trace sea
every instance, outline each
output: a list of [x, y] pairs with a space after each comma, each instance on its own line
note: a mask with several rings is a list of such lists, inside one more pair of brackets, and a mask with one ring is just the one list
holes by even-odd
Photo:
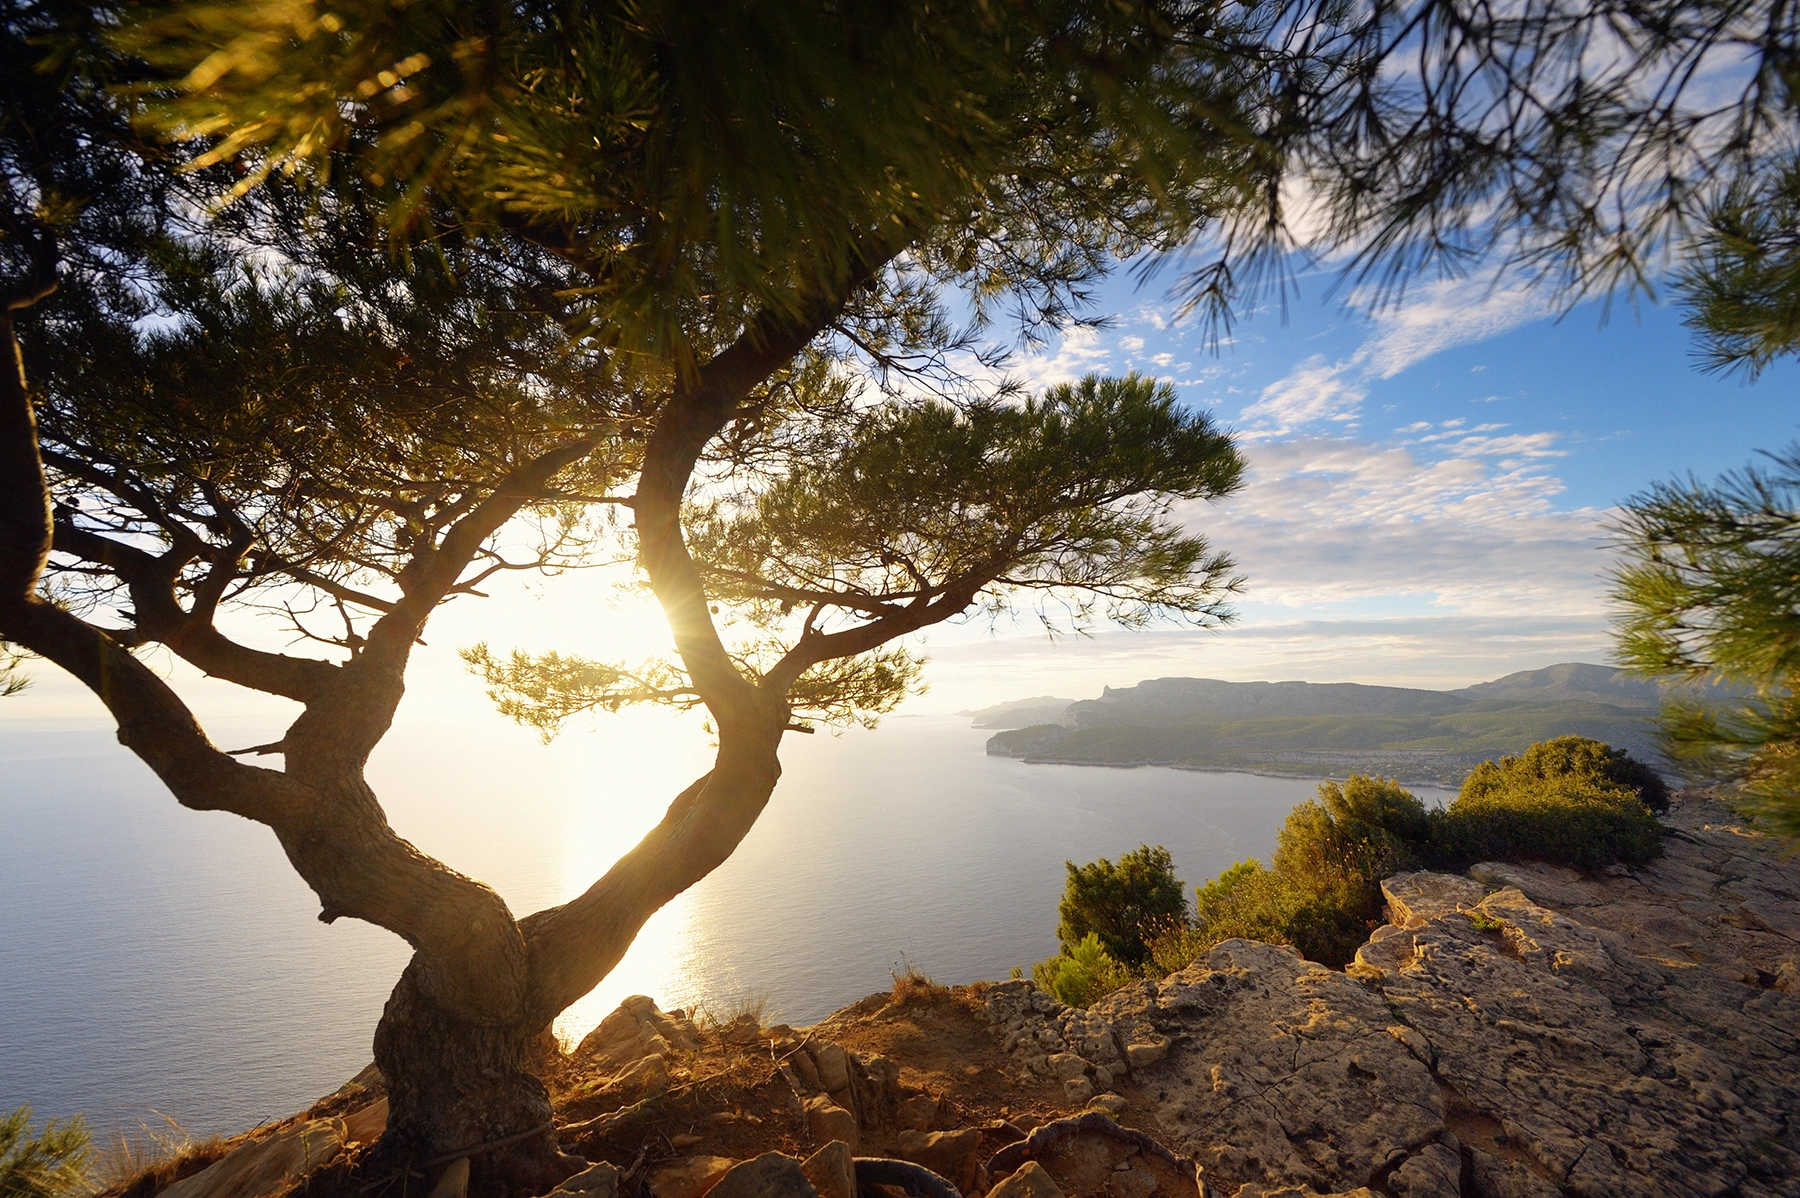
[[[394, 935], [357, 921], [317, 922], [318, 901], [292, 871], [268, 830], [228, 814], [185, 811], [99, 723], [0, 722], [0, 1114], [29, 1102], [40, 1117], [84, 1113], [104, 1137], [175, 1125], [192, 1136], [232, 1133], [304, 1107], [362, 1069], [383, 1003], [409, 952]], [[946, 984], [1001, 978], [1052, 954], [1066, 862], [1116, 856], [1141, 844], [1166, 845], [1190, 887], [1247, 857], [1267, 859], [1287, 810], [1316, 792], [1316, 780], [1168, 769], [1035, 765], [984, 754], [987, 733], [960, 717], [896, 715], [872, 730], [788, 737], [780, 786], [757, 826], [724, 865], [654, 916], [614, 974], [558, 1020], [558, 1034], [575, 1041], [630, 993], [720, 1017], [759, 1006], [765, 1021], [807, 1025], [914, 970]], [[519, 915], [573, 898], [655, 823], [674, 794], [707, 768], [708, 735], [698, 720], [643, 715], [572, 731], [551, 744], [500, 722], [397, 727], [371, 761], [369, 775], [399, 832], [458, 869], [491, 883]]]

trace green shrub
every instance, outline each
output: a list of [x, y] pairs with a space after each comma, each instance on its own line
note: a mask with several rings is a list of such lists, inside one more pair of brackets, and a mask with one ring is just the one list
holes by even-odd
[[1033, 978], [1040, 987], [1050, 992], [1069, 1007], [1085, 1007], [1136, 979], [1137, 975], [1109, 954], [1097, 933], [1090, 932], [1072, 945], [1065, 946], [1064, 953], [1033, 965]]
[[1142, 846], [1122, 856], [1116, 865], [1104, 858], [1081, 867], [1067, 861], [1068, 878], [1059, 909], [1058, 937], [1067, 953], [1091, 935], [1097, 935], [1109, 958], [1135, 969], [1150, 962], [1150, 941], [1172, 924], [1187, 922], [1183, 884], [1175, 875], [1172, 856], [1164, 846]]
[[1519, 756], [1479, 763], [1466, 777], [1458, 798], [1475, 798], [1517, 784], [1579, 778], [1601, 786], [1628, 789], [1651, 810], [1667, 810], [1669, 790], [1656, 772], [1617, 748], [1580, 736], [1566, 736], [1534, 744]]
[[1061, 910], [1063, 953], [1033, 968], [1038, 982], [1072, 1005], [1084, 1005], [1131, 979], [1135, 971], [1159, 977], [1180, 969], [1223, 940], [1242, 938], [1292, 946], [1310, 960], [1338, 968], [1349, 962], [1383, 915], [1382, 879], [1412, 868], [1459, 869], [1480, 860], [1545, 861], [1591, 869], [1617, 862], [1640, 864], [1660, 855], [1662, 830], [1649, 805], [1667, 802], [1666, 788], [1654, 773], [1619, 750], [1584, 737], [1563, 737], [1533, 745], [1524, 754], [1477, 766], [1448, 810], [1432, 811], [1395, 781], [1359, 775], [1320, 785], [1317, 798], [1295, 806], [1280, 831], [1270, 867], [1251, 859], [1238, 863], [1196, 890], [1193, 920], [1186, 920], [1168, 850], [1143, 846], [1113, 864], [1103, 859], [1083, 868], [1072, 864]]
[[1583, 776], [1536, 780], [1514, 780], [1499, 788], [1483, 787], [1459, 797], [1437, 820], [1430, 848], [1431, 865], [1455, 870], [1481, 860], [1540, 861], [1592, 869], [1619, 862], [1636, 866], [1661, 854], [1662, 828], [1651, 811], [1631, 788], [1603, 785]]
[[80, 1115], [65, 1121], [48, 1120], [36, 1137], [30, 1134], [31, 1107], [24, 1105], [0, 1120], [0, 1198], [59, 1198], [84, 1190], [93, 1157], [90, 1133]]
[[1457, 869], [1484, 859], [1541, 861], [1593, 869], [1617, 862], [1641, 864], [1661, 854], [1661, 828], [1651, 809], [1667, 807], [1667, 788], [1655, 773], [1620, 750], [1591, 739], [1572, 736], [1537, 743], [1518, 756], [1480, 764], [1470, 772], [1451, 806], [1435, 818], [1427, 856], [1432, 867]]

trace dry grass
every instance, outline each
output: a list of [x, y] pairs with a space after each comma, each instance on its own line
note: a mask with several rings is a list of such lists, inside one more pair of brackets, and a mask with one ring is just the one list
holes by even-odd
[[91, 1173], [95, 1193], [110, 1198], [148, 1198], [169, 1185], [196, 1172], [225, 1155], [229, 1147], [219, 1136], [197, 1141], [173, 1119], [156, 1112], [160, 1126], [141, 1121], [136, 1134], [118, 1131], [110, 1142], [101, 1146]]
[[951, 996], [950, 988], [937, 984], [910, 961], [903, 961], [901, 967], [892, 971], [894, 982], [889, 998], [891, 1004], [902, 1007], [915, 1003], [930, 1003]]
[[764, 1027], [770, 998], [768, 990], [746, 991], [723, 1000], [711, 999], [696, 1004], [693, 1015], [694, 1021], [702, 1030], [718, 1034], [729, 1028], [749, 1026], [753, 1029]]

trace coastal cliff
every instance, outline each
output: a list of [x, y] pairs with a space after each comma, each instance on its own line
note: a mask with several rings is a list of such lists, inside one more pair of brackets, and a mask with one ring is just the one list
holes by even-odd
[[[595, 1164], [557, 1192], [615, 1198], [886, 1198], [904, 1193], [1025, 1198], [1255, 1198], [1320, 1194], [1420, 1198], [1549, 1198], [1554, 1195], [1800, 1196], [1800, 868], [1777, 841], [1747, 829], [1703, 792], [1685, 792], [1666, 813], [1666, 854], [1649, 865], [1590, 874], [1541, 865], [1483, 864], [1462, 875], [1406, 873], [1384, 883], [1389, 915], [1342, 973], [1305, 961], [1290, 949], [1241, 940], [1222, 942], [1178, 974], [1118, 990], [1088, 1010], [1070, 1009], [1025, 980], [947, 988], [911, 976], [810, 1028], [766, 1027], [752, 1014], [712, 1024], [632, 998], [570, 1053], [549, 1052], [543, 1063], [563, 1146]], [[371, 1182], [358, 1165], [382, 1123], [381, 1079], [371, 1071], [297, 1118], [214, 1148], [131, 1193], [181, 1198], [354, 1192]], [[468, 1167], [439, 1162], [419, 1192], [464, 1194]]]

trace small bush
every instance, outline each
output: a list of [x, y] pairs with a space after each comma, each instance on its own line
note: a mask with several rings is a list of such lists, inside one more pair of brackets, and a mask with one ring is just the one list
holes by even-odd
[[1104, 858], [1083, 866], [1067, 861], [1068, 879], [1059, 909], [1058, 937], [1067, 953], [1091, 935], [1097, 935], [1109, 958], [1136, 969], [1150, 960], [1149, 942], [1172, 922], [1186, 923], [1184, 885], [1175, 875], [1172, 856], [1164, 846], [1142, 846], [1121, 856], [1116, 865]]
[[1542, 861], [1593, 869], [1617, 862], [1640, 864], [1660, 855], [1662, 831], [1650, 805], [1667, 803], [1666, 788], [1654, 773], [1619, 750], [1586, 738], [1564, 737], [1531, 746], [1524, 754], [1477, 766], [1448, 810], [1432, 811], [1395, 781], [1359, 775], [1320, 785], [1317, 798], [1295, 806], [1279, 833], [1271, 867], [1243, 860], [1196, 890], [1192, 922], [1185, 917], [1168, 850], [1143, 846], [1113, 864], [1103, 859], [1083, 868], [1069, 863], [1069, 880], [1061, 908], [1063, 953], [1033, 968], [1037, 982], [1071, 1005], [1086, 1005], [1141, 973], [1153, 977], [1175, 972], [1221, 941], [1238, 938], [1290, 945], [1310, 960], [1338, 968], [1349, 962], [1385, 913], [1380, 881], [1410, 868], [1459, 869], [1482, 859]]
[[1137, 975], [1109, 954], [1097, 933], [1090, 932], [1074, 944], [1066, 947], [1063, 953], [1036, 964], [1033, 968], [1033, 977], [1037, 984], [1070, 1007], [1087, 1007], [1105, 995], [1135, 980]]
[[66, 1121], [48, 1120], [36, 1136], [30, 1134], [31, 1107], [22, 1105], [10, 1115], [0, 1119], [0, 1198], [60, 1198], [85, 1190], [89, 1169], [94, 1157], [90, 1132], [80, 1115]]
[[1586, 738], [1568, 737], [1536, 744], [1520, 756], [1480, 766], [1470, 774], [1457, 800], [1445, 811], [1431, 811], [1396, 782], [1354, 774], [1342, 784], [1323, 782], [1317, 799], [1296, 806], [1281, 829], [1270, 869], [1253, 860], [1239, 863], [1196, 891], [1195, 931], [1156, 954], [1157, 964], [1186, 955], [1187, 962], [1219, 941], [1238, 937], [1291, 945], [1309, 959], [1338, 968], [1349, 961], [1384, 914], [1380, 880], [1410, 868], [1459, 869], [1482, 859], [1545, 861], [1593, 869], [1618, 861], [1637, 865], [1660, 854], [1661, 828], [1646, 803], [1667, 797], [1657, 775], [1619, 751]]
[[1537, 781], [1520, 780], [1462, 795], [1439, 817], [1430, 848], [1432, 864], [1438, 868], [1462, 868], [1481, 860], [1529, 860], [1596, 869], [1612, 863], [1641, 864], [1661, 855], [1662, 826], [1633, 789], [1599, 784], [1587, 778], [1567, 777]]
[[1668, 788], [1655, 771], [1616, 748], [1586, 737], [1566, 736], [1534, 744], [1521, 755], [1478, 764], [1465, 779], [1458, 798], [1474, 798], [1518, 784], [1580, 779], [1602, 786], [1629, 790], [1645, 805], [1656, 812], [1668, 809]]

